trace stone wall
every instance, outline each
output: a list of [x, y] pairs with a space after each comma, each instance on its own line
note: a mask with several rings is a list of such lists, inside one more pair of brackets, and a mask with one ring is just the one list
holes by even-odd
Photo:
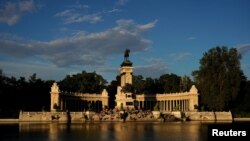
[[233, 120], [232, 113], [230, 112], [215, 112], [217, 122], [218, 121], [223, 121], [228, 120], [232, 121]]
[[[65, 122], [84, 121], [88, 120], [95, 121], [119, 121], [122, 119], [120, 114], [119, 112], [109, 113], [101, 112], [103, 113], [87, 112], [36, 112], [20, 112], [19, 119], [19, 121], [28, 121], [39, 122], [54, 121]], [[182, 112], [178, 111], [180, 112], [166, 112], [162, 113], [164, 118], [168, 119], [172, 119], [173, 116], [176, 120], [180, 120], [201, 121], [231, 121], [233, 120], [231, 112]], [[153, 121], [157, 120], [158, 121], [160, 119], [155, 119], [151, 111], [136, 111], [132, 112], [128, 112], [127, 116], [126, 121]]]
[[20, 112], [19, 117], [19, 121], [32, 121], [36, 122], [53, 121], [60, 121], [64, 122], [71, 121], [83, 121], [85, 113], [83, 112], [73, 112], [69, 113], [65, 112]]
[[185, 116], [188, 120], [195, 121], [231, 121], [233, 120], [232, 115], [232, 113], [230, 112], [185, 112]]

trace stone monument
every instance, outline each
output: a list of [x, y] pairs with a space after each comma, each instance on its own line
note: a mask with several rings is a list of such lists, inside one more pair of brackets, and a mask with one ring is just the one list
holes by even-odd
[[121, 82], [120, 86], [117, 87], [116, 102], [116, 108], [120, 109], [121, 110], [125, 108], [134, 108], [134, 100], [136, 100], [132, 98], [132, 92], [130, 91], [126, 91], [125, 88], [128, 85], [132, 85], [132, 78], [133, 68], [132, 64], [134, 64], [129, 60], [129, 56], [130, 50], [128, 49], [126, 49], [124, 53], [124, 61], [122, 62], [120, 70]]

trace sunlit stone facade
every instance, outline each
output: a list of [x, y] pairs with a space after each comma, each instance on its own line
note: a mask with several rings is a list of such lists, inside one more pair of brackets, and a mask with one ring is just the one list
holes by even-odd
[[156, 104], [157, 102], [160, 111], [164, 112], [167, 111], [172, 111], [176, 110], [183, 111], [194, 111], [195, 109], [195, 105], [198, 106], [198, 91], [194, 84], [189, 91], [185, 92], [174, 93], [154, 94], [149, 95], [143, 94], [137, 94], [133, 97], [131, 92], [127, 92], [123, 89], [126, 84], [132, 84], [132, 77], [133, 69], [132, 62], [126, 58], [122, 63], [120, 68], [121, 82], [120, 86], [117, 87], [116, 102], [116, 108], [121, 109], [127, 109], [136, 108], [144, 110], [153, 110], [153, 108]]
[[[121, 84], [117, 88], [117, 92], [115, 96], [115, 100], [116, 104], [115, 108], [120, 109], [128, 109], [126, 108], [132, 109], [136, 108], [144, 110], [153, 110], [155, 105], [158, 104], [159, 110], [163, 112], [173, 111], [177, 110], [182, 111], [194, 111], [196, 105], [198, 108], [198, 91], [194, 84], [189, 91], [185, 92], [174, 93], [152, 94], [136, 94], [134, 97], [132, 92], [127, 92], [124, 88], [127, 84], [132, 85], [132, 81], [133, 71], [134, 68], [131, 61], [129, 60], [127, 56], [122, 63], [120, 68]], [[55, 82], [51, 88], [51, 112], [57, 109], [62, 110], [81, 111], [89, 109], [89, 105], [94, 105], [96, 109], [100, 109], [108, 107], [108, 92], [104, 89], [101, 94], [72, 93], [64, 92], [60, 92], [59, 87]]]
[[133, 67], [131, 66], [123, 66], [120, 68], [121, 80], [121, 87], [123, 87], [127, 84], [132, 84], [132, 77]]
[[122, 65], [121, 70], [121, 74], [121, 86], [117, 86], [116, 103], [116, 108], [120, 109], [129, 108], [135, 108], [135, 104], [136, 105], [138, 109], [149, 110], [153, 110], [153, 108], [158, 102], [159, 110], [162, 111], [171, 111], [175, 110], [186, 111], [194, 111], [195, 109], [195, 105], [198, 106], [198, 91], [197, 89], [194, 84], [189, 91], [185, 92], [173, 93], [153, 94], [149, 95], [143, 94], [137, 94], [134, 99], [132, 96], [132, 93], [125, 92], [121, 89], [126, 85], [123, 83], [127, 81], [125, 80], [130, 80], [128, 84], [132, 84], [132, 67], [125, 72], [128, 75], [123, 75], [126, 70]]
[[50, 106], [51, 104], [50, 108], [51, 106], [51, 111], [56, 110], [59, 105], [60, 101], [59, 96], [60, 91], [58, 86], [57, 83], [53, 83], [53, 86], [52, 84], [50, 95], [51, 93], [51, 102]]
[[89, 110], [90, 106], [90, 105], [95, 109], [100, 109], [100, 110], [106, 107], [108, 107], [108, 92], [104, 89], [101, 94], [97, 94], [79, 93], [66, 92], [62, 92], [59, 90], [59, 86], [55, 83], [54, 83], [51, 88], [51, 111], [59, 110], [66, 111], [64, 110], [76, 111], [80, 111]]
[[136, 95], [136, 100], [138, 104], [138, 108], [141, 109], [153, 110], [154, 105], [157, 103], [158, 103], [159, 109], [161, 111], [172, 111], [176, 110], [183, 111], [194, 111], [195, 109], [195, 105], [199, 106], [198, 105], [198, 91], [194, 84], [188, 92], [172, 93], [159, 94], [151, 95], [140, 94], [142, 95]]

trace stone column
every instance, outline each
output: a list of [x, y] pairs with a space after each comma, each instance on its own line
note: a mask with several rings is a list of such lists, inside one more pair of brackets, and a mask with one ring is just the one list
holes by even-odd
[[181, 111], [184, 111], [183, 99], [182, 101], [181, 99]]
[[167, 100], [163, 100], [163, 111], [166, 111], [166, 103], [165, 105], [166, 101]]
[[138, 109], [140, 109], [140, 103], [141, 105], [140, 101], [137, 101], [138, 106], [137, 104]]
[[185, 98], [184, 103], [184, 111], [187, 111], [187, 100]]
[[159, 108], [161, 112], [163, 109], [163, 105], [162, 101], [159, 101]]
[[170, 111], [172, 111], [172, 100], [169, 100], [170, 106]]
[[50, 94], [51, 98], [50, 108], [51, 106], [50, 110], [52, 111], [55, 111], [56, 109], [54, 108], [60, 108], [61, 107], [60, 104], [59, 94], [60, 92], [59, 88], [56, 82], [54, 82], [51, 88], [51, 93], [50, 91], [51, 96]]
[[169, 109], [170, 105], [169, 107], [169, 100], [165, 101], [168, 103], [166, 103], [167, 105], [166, 109], [167, 107], [167, 111], [171, 111]]

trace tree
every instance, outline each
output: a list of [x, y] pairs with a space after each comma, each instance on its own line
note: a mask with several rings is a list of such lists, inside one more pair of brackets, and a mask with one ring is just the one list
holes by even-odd
[[144, 79], [143, 76], [139, 75], [137, 76], [133, 76], [133, 84], [132, 84], [135, 90], [135, 93], [138, 94], [156, 94], [158, 89], [156, 88], [158, 88], [156, 82], [156, 80], [152, 78], [148, 77]]
[[158, 81], [158, 82], [161, 87], [159, 89], [161, 90], [157, 90], [161, 93], [166, 93], [175, 92], [179, 92], [180, 90], [180, 76], [175, 75], [177, 74], [170, 73], [172, 74], [167, 74], [161, 75]]
[[31, 83], [35, 83], [37, 79], [36, 73], [34, 73], [30, 76], [29, 81]]
[[125, 86], [123, 86], [122, 90], [126, 93], [133, 93], [134, 92], [134, 88], [132, 84], [126, 83]]
[[237, 49], [233, 48], [229, 49], [226, 47], [218, 47], [210, 49], [207, 53], [206, 51], [200, 61], [200, 65], [199, 70], [193, 71], [193, 75], [200, 91], [201, 95], [201, 105], [202, 105], [208, 108], [208, 110], [228, 110], [232, 108], [234, 102], [238, 95], [240, 91], [240, 86], [242, 79], [243, 74], [240, 65], [240, 61], [241, 57], [239, 53], [238, 55]]
[[95, 73], [96, 72], [87, 73], [86, 71], [82, 71], [82, 73], [72, 74], [74, 75], [67, 75], [60, 83], [59, 81], [60, 88], [61, 90], [66, 91], [74, 92], [91, 93], [99, 93], [107, 86], [105, 86], [107, 82], [102, 76]]
[[234, 112], [234, 116], [237, 117], [250, 117], [250, 102], [249, 104], [250, 98], [250, 80], [247, 81], [244, 77], [241, 85], [241, 91], [240, 95], [237, 99], [235, 103], [236, 105], [236, 106], [232, 111]]
[[144, 88], [145, 90], [144, 84], [145, 86], [145, 81], [143, 80], [143, 76], [141, 75], [133, 75], [133, 82], [132, 80], [133, 84], [132, 84], [135, 90], [136, 95], [137, 94], [141, 94], [144, 93]]
[[157, 92], [157, 88], [156, 81], [152, 78], [149, 77], [145, 79], [144, 88], [144, 93], [147, 94], [156, 94]]
[[3, 118], [18, 118], [19, 111], [22, 110], [37, 111], [41, 111], [41, 109], [45, 110], [49, 110], [50, 108], [50, 93], [49, 93], [51, 85], [52, 85], [53, 81], [44, 81], [36, 77], [36, 74], [31, 75], [27, 81], [24, 76], [17, 79], [14, 77], [8, 77], [2, 74], [1, 72], [0, 79], [0, 95], [1, 99], [0, 100], [0, 117]]
[[179, 92], [181, 87], [183, 91], [184, 90], [189, 90], [192, 84], [192, 82], [190, 78], [186, 76], [184, 76], [182, 81], [181, 82], [181, 77], [176, 75], [177, 74], [170, 73], [172, 74], [165, 74], [161, 75], [159, 79], [154, 79], [150, 77], [148, 77], [144, 79], [143, 78], [141, 75], [135, 76], [133, 76], [133, 84], [132, 84], [135, 90], [135, 93], [138, 94], [143, 94], [141, 93], [147, 94], [166, 93], [175, 92]]
[[181, 76], [180, 83], [180, 91], [188, 91], [191, 87], [193, 83], [191, 79], [187, 76], [186, 75], [182, 77]]
[[107, 88], [108, 93], [109, 97], [109, 102], [108, 100], [109, 104], [109, 108], [112, 108], [112, 110], [115, 106], [115, 96], [117, 92], [117, 86], [120, 86], [120, 75], [117, 75], [116, 78], [116, 80], [111, 81]]

